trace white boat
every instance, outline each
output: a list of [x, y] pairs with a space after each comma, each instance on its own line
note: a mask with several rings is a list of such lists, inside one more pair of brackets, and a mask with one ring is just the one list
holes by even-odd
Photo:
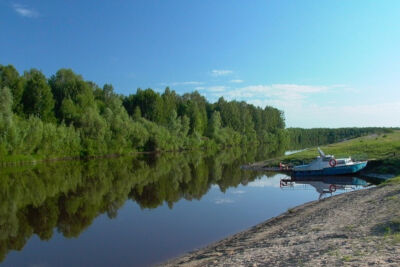
[[310, 164], [300, 165], [293, 167], [293, 176], [304, 176], [327, 175], [336, 175], [351, 174], [356, 173], [363, 169], [367, 165], [367, 161], [354, 161], [350, 158], [343, 158], [337, 159], [332, 155], [326, 155], [319, 147], [318, 150], [320, 155], [313, 161]]

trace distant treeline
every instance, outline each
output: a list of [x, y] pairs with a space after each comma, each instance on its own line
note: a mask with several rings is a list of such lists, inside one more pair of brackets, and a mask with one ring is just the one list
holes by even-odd
[[388, 133], [394, 130], [390, 128], [370, 127], [360, 128], [352, 127], [354, 128], [314, 128], [310, 129], [296, 128], [289, 128], [287, 129], [289, 137], [289, 147], [292, 149], [298, 149], [316, 146], [321, 145], [329, 144], [349, 139], [371, 134], [377, 134]]
[[105, 84], [102, 88], [90, 81], [85, 80], [70, 69], [61, 69], [48, 78], [39, 70], [32, 69], [20, 75], [12, 65], [4, 66], [0, 65], [0, 156], [33, 155], [41, 158], [77, 156], [89, 156], [128, 153], [134, 151], [156, 151], [179, 150], [213, 147], [222, 147], [254, 143], [267, 143], [272, 149], [287, 140], [283, 113], [274, 107], [259, 108], [244, 102], [226, 101], [222, 97], [215, 103], [210, 103], [197, 92], [179, 95], [167, 87], [162, 94], [149, 89], [138, 89], [135, 94], [127, 96], [116, 94], [111, 84]]

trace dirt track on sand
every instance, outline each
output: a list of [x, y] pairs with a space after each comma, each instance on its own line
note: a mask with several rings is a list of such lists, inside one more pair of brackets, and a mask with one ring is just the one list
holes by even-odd
[[318, 201], [311, 202], [295, 208], [279, 216], [199, 250], [197, 250], [162, 264], [166, 266], [400, 266], [400, 185], [388, 185], [386, 186], [378, 187], [346, 193]]

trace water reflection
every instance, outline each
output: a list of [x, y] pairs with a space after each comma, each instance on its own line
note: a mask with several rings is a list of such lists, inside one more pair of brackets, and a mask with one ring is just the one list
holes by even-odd
[[42, 240], [50, 240], [53, 236], [55, 230], [67, 238], [80, 236], [101, 214], [106, 214], [110, 218], [115, 218], [119, 210], [124, 204], [129, 199], [135, 202], [143, 209], [153, 209], [166, 203], [171, 208], [181, 199], [192, 200], [201, 198], [215, 184], [223, 193], [230, 187], [248, 183], [260, 177], [261, 173], [242, 171], [239, 167], [246, 162], [252, 162], [267, 158], [283, 152], [281, 151], [269, 151], [264, 146], [257, 149], [236, 148], [218, 153], [211, 152], [203, 153], [198, 152], [190, 153], [168, 154], [148, 156], [144, 155], [134, 158], [121, 158], [80, 162], [75, 161], [14, 168], [6, 168], [0, 169], [0, 262], [4, 260], [7, 254], [12, 250], [22, 250], [29, 239], [35, 234]]
[[285, 190], [291, 189], [292, 190], [316, 190], [319, 194], [319, 199], [329, 196], [338, 191], [342, 192], [355, 190], [367, 187], [371, 185], [372, 183], [360, 177], [356, 176], [311, 176], [309, 177], [297, 177], [285, 178], [281, 179], [280, 183], [280, 187]]

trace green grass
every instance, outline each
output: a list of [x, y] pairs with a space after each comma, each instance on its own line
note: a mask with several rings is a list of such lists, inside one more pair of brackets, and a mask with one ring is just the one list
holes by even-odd
[[396, 244], [400, 243], [400, 233], [395, 233], [397, 234], [392, 235], [392, 240], [393, 244]]
[[344, 227], [346, 231], [351, 232], [356, 228], [356, 226], [352, 224], [348, 225]]
[[[394, 175], [400, 175], [400, 131], [393, 131], [395, 132], [384, 134], [366, 136], [320, 147], [327, 154], [333, 155], [337, 158], [347, 157], [351, 157], [356, 160], [368, 160], [370, 161], [367, 167], [371, 172], [396, 174]], [[282, 157], [266, 163], [276, 164], [280, 161], [296, 165], [304, 163], [308, 163], [314, 159], [319, 154], [316, 146], [301, 152]]]
[[399, 196], [397, 195], [392, 195], [394, 196], [387, 197], [386, 200], [393, 201], [397, 201], [399, 198]]
[[342, 261], [347, 262], [351, 261], [352, 260], [352, 256], [350, 255], [345, 255], [342, 257]]
[[384, 185], [390, 184], [388, 185], [400, 184], [400, 176], [399, 176], [389, 179], [383, 183], [381, 184]]
[[[376, 136], [366, 136], [320, 147], [327, 154], [334, 154], [337, 158], [350, 156], [355, 157], [366, 157], [370, 160], [375, 159], [382, 159], [392, 157], [400, 157], [400, 131], [395, 131], [392, 133]], [[294, 160], [310, 160], [315, 158], [318, 153], [317, 147], [284, 157], [284, 159], [289, 161]]]
[[385, 238], [389, 240], [394, 244], [396, 244], [400, 243], [400, 217], [396, 217], [392, 219], [387, 223], [387, 227], [385, 229], [385, 235], [384, 233]]

